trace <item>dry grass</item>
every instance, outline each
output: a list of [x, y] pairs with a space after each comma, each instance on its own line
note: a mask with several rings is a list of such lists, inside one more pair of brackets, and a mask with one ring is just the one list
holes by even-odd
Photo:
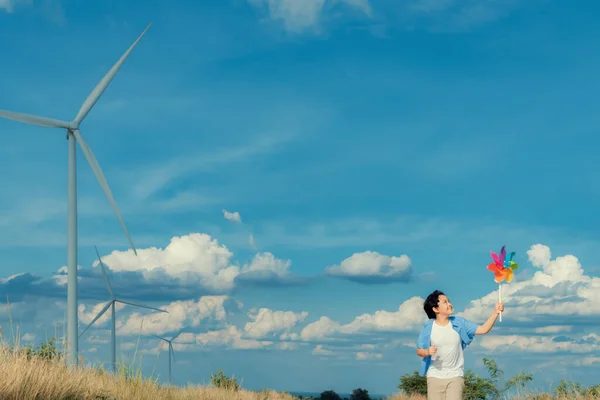
[[4, 346], [0, 351], [0, 399], [5, 400], [140, 400], [152, 399], [169, 400], [189, 400], [193, 399], [210, 400], [292, 400], [293, 396], [269, 391], [253, 392], [242, 390], [237, 392], [209, 387], [196, 387], [178, 388], [161, 386], [152, 378], [143, 379], [140, 373], [128, 374], [122, 367], [116, 378], [100, 369], [81, 367], [69, 370], [61, 359], [49, 361], [33, 357], [29, 359], [23, 352], [14, 352]]
[[[22, 351], [12, 351], [5, 345], [0, 350], [0, 399], [5, 400], [144, 400], [148, 399], [171, 400], [294, 400], [293, 396], [272, 391], [254, 392], [244, 390], [232, 391], [210, 387], [191, 386], [183, 388], [160, 386], [154, 378], [143, 378], [139, 370], [133, 371], [123, 366], [115, 377], [103, 370], [87, 367], [79, 367], [75, 369], [66, 368], [62, 358], [49, 361], [34, 357], [29, 359]], [[514, 396], [513, 400], [551, 400], [556, 399], [548, 394]], [[425, 396], [414, 396], [394, 395], [387, 400], [426, 400]], [[599, 398], [570, 396], [568, 400], [599, 400]]]
[[[528, 393], [526, 392], [522, 394], [517, 396], [509, 396], [501, 398], [501, 400], [600, 400], [599, 397], [592, 396], [574, 395], [570, 395], [566, 397], [562, 397], [558, 398], [549, 394], [545, 393]], [[427, 400], [426, 396], [415, 395], [411, 396], [401, 395], [394, 395], [386, 400]]]
[[[116, 375], [109, 374], [104, 369], [80, 366], [74, 369], [67, 368], [61, 355], [54, 359], [48, 360], [36, 357], [28, 357], [19, 344], [19, 333], [13, 336], [14, 349], [2, 340], [2, 328], [0, 328], [0, 400], [172, 400], [295, 400], [296, 398], [289, 394], [272, 391], [255, 392], [244, 390], [235, 391], [212, 387], [192, 386], [184, 387], [161, 386], [155, 378], [151, 377], [144, 378], [140, 370], [131, 365], [121, 364]], [[588, 396], [570, 396], [560, 399], [545, 393], [525, 393], [519, 396], [506, 397], [501, 400], [600, 400], [600, 397]], [[411, 396], [396, 394], [386, 400], [426, 400], [426, 396], [415, 395]]]

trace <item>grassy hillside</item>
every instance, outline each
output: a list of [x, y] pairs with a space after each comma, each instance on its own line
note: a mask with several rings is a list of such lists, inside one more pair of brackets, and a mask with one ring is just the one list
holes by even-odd
[[[6, 345], [0, 346], [0, 400], [140, 400], [144, 399], [171, 400], [224, 400], [228, 399], [245, 400], [296, 400], [292, 395], [270, 391], [254, 392], [243, 390], [236, 381], [225, 376], [220, 372], [212, 376], [213, 384], [221, 387], [209, 387], [191, 386], [184, 388], [167, 387], [159, 385], [155, 379], [144, 377], [130, 366], [121, 365], [116, 377], [99, 368], [83, 367], [72, 370], [66, 368], [60, 352], [50, 342], [35, 349], [27, 348], [12, 348]], [[549, 395], [524, 395], [512, 399], [545, 400], [555, 399]], [[570, 393], [562, 399], [577, 400], [598, 400], [600, 397], [584, 396]], [[395, 395], [388, 400], [427, 400], [422, 396], [411, 396]]]

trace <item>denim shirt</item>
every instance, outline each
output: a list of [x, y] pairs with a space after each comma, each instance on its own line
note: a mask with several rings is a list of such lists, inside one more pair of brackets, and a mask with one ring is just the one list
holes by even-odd
[[[453, 328], [460, 336], [463, 350], [471, 343], [479, 326], [461, 317], [455, 316], [450, 316], [449, 320]], [[424, 325], [417, 339], [417, 348], [424, 349], [428, 349], [431, 345], [431, 332], [434, 319], [429, 319]], [[421, 376], [425, 376], [430, 365], [431, 361], [431, 356], [422, 358], [421, 365], [421, 370], [420, 372]]]

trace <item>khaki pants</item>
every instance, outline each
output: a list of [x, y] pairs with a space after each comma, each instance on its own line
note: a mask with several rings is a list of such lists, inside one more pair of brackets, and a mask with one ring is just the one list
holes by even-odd
[[464, 384], [464, 378], [462, 376], [445, 379], [430, 377], [427, 378], [427, 400], [462, 400]]

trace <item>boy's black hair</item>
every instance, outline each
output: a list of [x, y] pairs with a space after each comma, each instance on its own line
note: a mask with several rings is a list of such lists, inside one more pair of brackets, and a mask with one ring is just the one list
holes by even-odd
[[424, 310], [426, 313], [429, 319], [435, 319], [436, 315], [433, 309], [435, 307], [436, 309], [439, 305], [439, 296], [441, 295], [445, 295], [444, 293], [438, 290], [436, 290], [430, 294], [426, 299], [424, 303]]

